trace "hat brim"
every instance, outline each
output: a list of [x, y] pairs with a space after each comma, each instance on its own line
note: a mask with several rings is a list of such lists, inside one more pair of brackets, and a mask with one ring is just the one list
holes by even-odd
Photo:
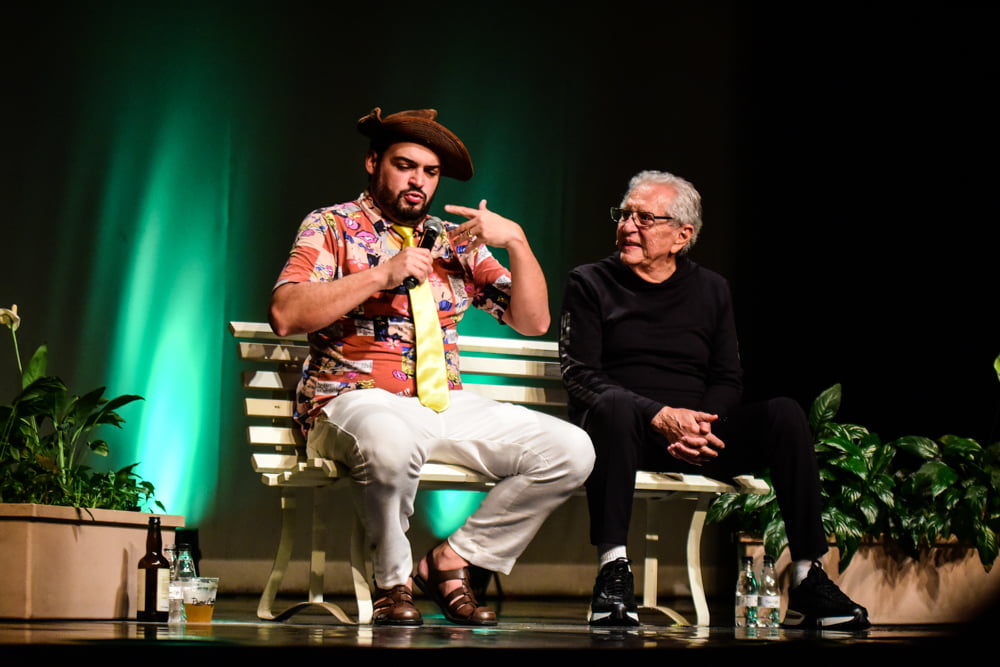
[[452, 132], [435, 120], [437, 113], [434, 109], [415, 110], [398, 112], [382, 118], [380, 108], [377, 107], [358, 121], [358, 130], [372, 141], [372, 145], [383, 149], [394, 143], [411, 142], [420, 144], [435, 152], [441, 162], [442, 175], [462, 181], [467, 181], [473, 176], [474, 170], [470, 154], [462, 141]]

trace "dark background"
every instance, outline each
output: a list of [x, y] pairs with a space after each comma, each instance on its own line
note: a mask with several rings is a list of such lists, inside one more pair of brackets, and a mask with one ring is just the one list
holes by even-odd
[[[997, 104], [996, 12], [972, 2], [922, 9], [850, 3], [801, 6], [719, 2], [548, 3], [445, 3], [145, 2], [12, 3], [0, 47], [4, 77], [0, 243], [0, 303], [33, 314], [20, 333], [24, 351], [48, 340], [53, 360], [77, 385], [100, 383], [112, 353], [110, 340], [92, 332], [96, 317], [116, 319], [121, 274], [108, 268], [127, 262], [135, 218], [116, 214], [142, 186], [142, 168], [170, 143], [150, 139], [163, 130], [164, 108], [180, 111], [172, 124], [197, 127], [199, 152], [173, 163], [178, 177], [216, 159], [227, 167], [211, 188], [225, 244], [200, 248], [184, 271], [214, 271], [191, 316], [221, 350], [198, 378], [231, 377], [224, 321], [265, 319], [268, 293], [301, 218], [314, 208], [350, 199], [362, 190], [364, 145], [354, 122], [370, 110], [434, 107], [470, 148], [478, 174], [467, 184], [444, 182], [434, 205], [479, 201], [524, 225], [545, 268], [556, 314], [566, 271], [611, 252], [614, 232], [606, 208], [619, 202], [630, 176], [642, 169], [666, 169], [692, 180], [705, 198], [705, 229], [691, 257], [732, 280], [750, 397], [788, 393], [806, 404], [834, 382], [844, 386], [841, 419], [865, 425], [883, 436], [959, 434], [987, 443], [997, 440], [1000, 385], [991, 364], [997, 355], [996, 192]], [[221, 401], [220, 439], [243, 437], [226, 419], [233, 402]], [[11, 390], [8, 350], [0, 346], [0, 389]], [[205, 182], [181, 184], [167, 199], [175, 206]], [[163, 259], [191, 252], [165, 243], [157, 254]], [[164, 211], [180, 244], [190, 233]], [[126, 152], [132, 172], [116, 161]]]

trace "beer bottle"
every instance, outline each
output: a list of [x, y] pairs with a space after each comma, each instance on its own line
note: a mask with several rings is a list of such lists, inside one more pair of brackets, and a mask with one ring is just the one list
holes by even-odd
[[149, 520], [146, 541], [146, 554], [139, 560], [137, 576], [137, 621], [164, 622], [168, 621], [170, 565], [163, 552], [160, 517], [152, 516]]

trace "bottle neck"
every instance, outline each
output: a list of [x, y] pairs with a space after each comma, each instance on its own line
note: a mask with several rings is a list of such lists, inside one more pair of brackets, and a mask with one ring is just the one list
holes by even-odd
[[162, 538], [159, 519], [154, 517], [150, 519], [149, 527], [147, 532], [146, 547], [147, 552], [157, 553], [158, 554], [162, 553]]

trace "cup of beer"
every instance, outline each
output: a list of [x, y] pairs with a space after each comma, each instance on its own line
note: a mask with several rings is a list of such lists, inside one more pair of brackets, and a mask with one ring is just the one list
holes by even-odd
[[219, 581], [219, 577], [195, 577], [182, 581], [184, 614], [187, 623], [208, 623], [212, 621]]

